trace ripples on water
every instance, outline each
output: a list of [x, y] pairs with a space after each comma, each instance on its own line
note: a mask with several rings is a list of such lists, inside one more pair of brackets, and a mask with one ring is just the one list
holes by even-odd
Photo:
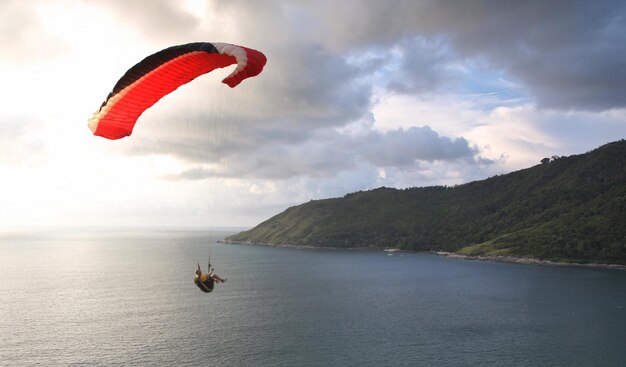
[[[379, 251], [313, 250], [218, 244], [214, 242], [227, 234], [188, 231], [152, 232], [117, 232], [51, 233], [39, 236], [0, 237], [0, 365], [15, 366], [33, 365], [280, 366], [625, 366], [626, 362], [626, 271], [534, 266], [456, 260], [425, 254], [406, 253], [389, 255]], [[198, 291], [192, 281], [196, 260], [206, 264], [208, 240], [217, 273], [229, 279], [209, 296]]]

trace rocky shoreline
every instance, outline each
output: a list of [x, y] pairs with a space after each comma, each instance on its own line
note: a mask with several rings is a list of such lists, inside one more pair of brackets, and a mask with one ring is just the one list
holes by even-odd
[[451, 258], [468, 260], [489, 261], [508, 263], [525, 264], [535, 265], [556, 266], [581, 267], [626, 270], [626, 265], [613, 264], [591, 263], [558, 262], [533, 258], [504, 255], [500, 256], [473, 256], [441, 251], [432, 251], [434, 254]]
[[[626, 265], [614, 264], [591, 263], [558, 262], [526, 257], [519, 257], [506, 255], [496, 256], [473, 256], [460, 254], [451, 252], [439, 251], [425, 251], [429, 253], [450, 258], [466, 260], [488, 261], [517, 264], [553, 266], [581, 267], [626, 270]], [[383, 248], [385, 249], [367, 247], [353, 248], [328, 247], [293, 245], [278, 245], [266, 243], [258, 243], [247, 241], [237, 241], [223, 240], [218, 242], [228, 244], [253, 245], [303, 249], [351, 250], [370, 250], [385, 251], [389, 253], [400, 252], [409, 252], [403, 250], [392, 248]]]

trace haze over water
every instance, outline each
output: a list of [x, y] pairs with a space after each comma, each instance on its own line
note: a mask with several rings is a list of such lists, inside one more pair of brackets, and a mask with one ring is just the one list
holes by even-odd
[[[179, 231], [136, 231], [54, 232], [0, 237], [0, 365], [90, 365], [340, 366], [623, 366], [626, 356], [626, 271], [508, 264], [451, 259], [428, 254], [373, 251], [316, 250], [220, 244], [215, 242], [228, 234], [221, 232]], [[210, 295], [202, 294], [192, 282], [196, 260], [205, 268], [209, 249], [216, 272], [229, 280]]]

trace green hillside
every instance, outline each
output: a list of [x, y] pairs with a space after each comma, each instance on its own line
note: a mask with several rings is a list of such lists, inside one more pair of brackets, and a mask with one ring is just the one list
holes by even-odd
[[285, 245], [354, 248], [396, 248], [406, 250], [450, 251], [471, 255], [503, 255], [524, 256], [557, 261], [592, 262], [626, 264], [626, 141], [622, 140], [604, 146], [585, 154], [557, 158], [530, 168], [480, 181], [452, 187], [441, 186], [403, 189], [382, 188], [349, 194], [341, 198], [318, 200], [292, 207], [249, 230], [229, 237], [227, 241]]

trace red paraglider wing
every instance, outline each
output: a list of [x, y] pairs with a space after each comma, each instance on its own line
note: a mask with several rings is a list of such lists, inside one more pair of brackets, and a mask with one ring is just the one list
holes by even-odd
[[265, 56], [259, 51], [239, 46], [222, 43], [190, 43], [165, 49], [147, 57], [127, 71], [117, 83], [98, 111], [93, 115], [88, 124], [94, 135], [101, 136], [110, 139], [118, 139], [131, 135], [135, 124], [140, 115], [159, 100], [179, 87], [212, 70], [236, 64], [236, 69], [222, 81], [232, 88], [236, 86], [244, 79], [258, 75], [262, 71], [266, 61]]

